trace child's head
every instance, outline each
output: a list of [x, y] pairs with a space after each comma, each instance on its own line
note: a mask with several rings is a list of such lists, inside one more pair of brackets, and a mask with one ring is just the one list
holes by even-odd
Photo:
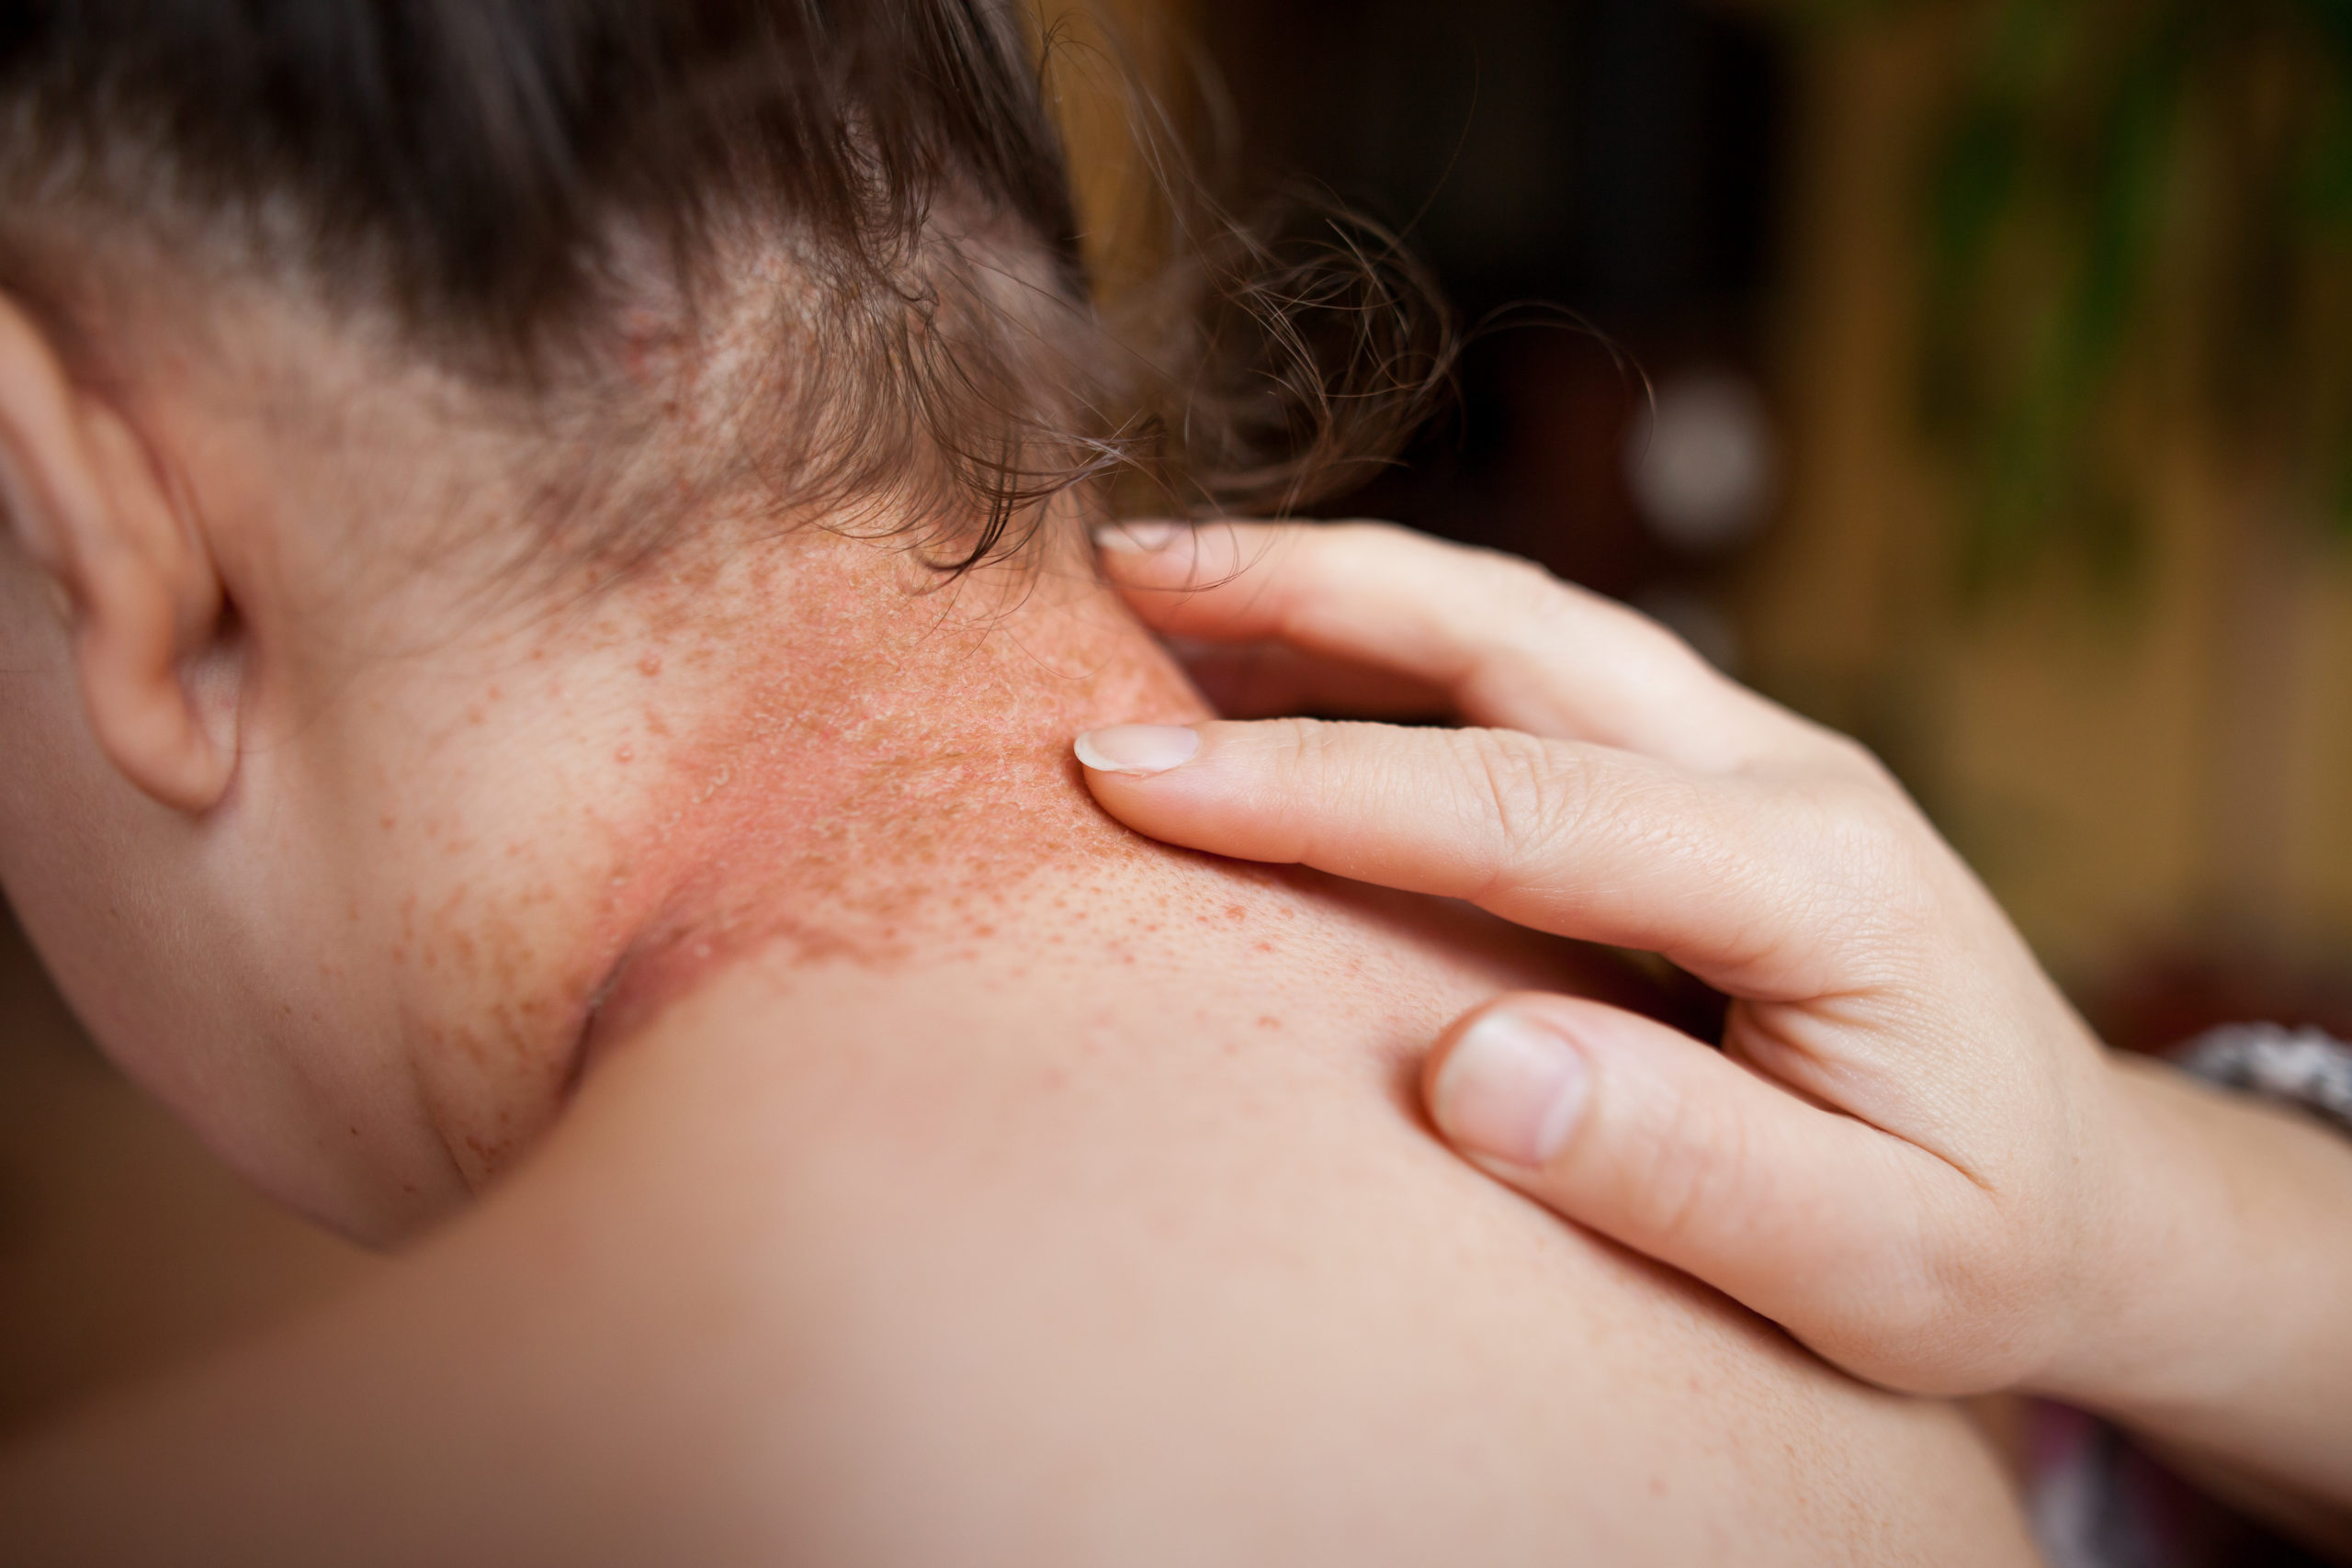
[[[1380, 295], [1318, 285], [1350, 373], [1392, 396], [1328, 399], [1308, 331], [1274, 361], [1225, 332], [1161, 334], [1187, 355], [1124, 355], [1098, 327], [1030, 29], [1001, 0], [39, 0], [0, 17], [0, 879], [67, 991], [107, 1049], [272, 1190], [359, 1232], [395, 1232], [482, 1179], [552, 1112], [600, 985], [650, 928], [730, 800], [804, 790], [882, 732], [874, 715], [996, 701], [985, 637], [939, 634], [899, 644], [907, 580], [1078, 538], [1054, 497], [1170, 432], [1276, 485], [1398, 423]], [[1204, 363], [1252, 389], [1157, 422], [1133, 414], [1148, 385], [1216, 389]], [[1275, 292], [1227, 292], [1224, 326], [1247, 325]], [[910, 538], [911, 554], [844, 545], [861, 534]], [[1385, 290], [1393, 267], [1346, 274]]]

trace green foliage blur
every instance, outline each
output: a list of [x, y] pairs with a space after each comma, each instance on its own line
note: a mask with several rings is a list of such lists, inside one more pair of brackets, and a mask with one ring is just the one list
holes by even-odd
[[1855, 22], [1893, 12], [1941, 11], [1957, 45], [1951, 96], [1922, 167], [1928, 243], [1924, 355], [1926, 413], [1969, 475], [1973, 502], [1963, 571], [1973, 588], [2010, 581], [2055, 546], [2072, 546], [2108, 569], [2128, 570], [2140, 536], [2149, 443], [2188, 427], [2211, 440], [2231, 480], [2276, 508], [2352, 536], [2352, 0], [1835, 0], [1813, 12]]

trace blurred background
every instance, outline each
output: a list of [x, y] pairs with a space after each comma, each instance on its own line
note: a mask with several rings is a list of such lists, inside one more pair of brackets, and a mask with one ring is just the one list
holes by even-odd
[[1527, 300], [1566, 306], [1589, 330], [1504, 325], [1476, 339], [1464, 361], [1462, 410], [1362, 493], [1323, 512], [1376, 513], [1521, 553], [1661, 616], [1736, 676], [1875, 747], [1992, 885], [2050, 965], [2117, 1043], [2159, 1048], [2224, 1017], [2266, 1016], [2352, 1030], [2352, 9], [2325, 0], [1186, 0], [1254, 158], [1302, 172], [1408, 236], [1468, 321], [1524, 319]]
[[[1163, 82], [1247, 168], [1312, 180], [1407, 236], [1468, 321], [1500, 319], [1464, 355], [1460, 404], [1389, 471], [1326, 514], [1374, 513], [1521, 553], [1661, 616], [1731, 673], [1877, 748], [1977, 867], [2096, 1023], [2118, 1044], [2159, 1049], [2223, 1018], [2314, 1022], [2352, 1036], [2352, 6], [2301, 0], [1101, 0], [1140, 74]], [[0, 1427], [212, 1339], [368, 1267], [245, 1194], [88, 1053], [14, 938], [0, 931]], [[1066, 97], [1087, 209], [1108, 262], [1140, 183], [1114, 99], [1073, 80]]]

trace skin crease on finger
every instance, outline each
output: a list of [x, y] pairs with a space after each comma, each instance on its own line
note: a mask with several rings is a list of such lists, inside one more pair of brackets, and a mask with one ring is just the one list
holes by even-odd
[[[0, 570], [0, 723], [40, 742], [0, 764], [0, 815], [66, 830], [5, 835], [0, 874], [62, 984], [111, 1053], [270, 1190], [372, 1240], [422, 1236], [388, 1288], [311, 1324], [288, 1363], [262, 1346], [187, 1384], [191, 1431], [221, 1402], [265, 1405], [260, 1429], [362, 1443], [398, 1502], [379, 1541], [428, 1540], [445, 1489], [530, 1549], [483, 1560], [632, 1561], [621, 1529], [551, 1558], [546, 1543], [650, 1497], [685, 1500], [645, 1529], [780, 1515], [786, 1540], [864, 1529], [922, 1547], [862, 1560], [978, 1561], [978, 1521], [1004, 1561], [1156, 1561], [1148, 1527], [1208, 1533], [1191, 1561], [1304, 1561], [1340, 1540], [1362, 1561], [1526, 1560], [1563, 1531], [1753, 1561], [1894, 1560], [2019, 1560], [2022, 1538], [1988, 1460], [1951, 1414], [1860, 1389], [1716, 1296], [1557, 1224], [1439, 1147], [1412, 1111], [1412, 1059], [1447, 1015], [1512, 985], [1566, 983], [1552, 949], [1480, 920], [1149, 845], [1094, 808], [1068, 754], [1070, 735], [1110, 719], [1198, 719], [1198, 697], [1089, 572], [1073, 520], [1022, 568], [944, 585], [900, 546], [721, 506], [694, 519], [697, 536], [590, 592], [513, 567], [536, 487], [514, 477], [510, 434], [429, 376], [304, 341], [274, 321], [216, 320], [243, 358], [197, 352], [123, 383], [131, 418], [184, 483], [234, 605], [239, 771], [223, 802], [196, 819], [130, 796], [73, 713], [70, 633], [22, 558]], [[326, 1517], [376, 1472], [333, 1443], [141, 1439], [89, 1440], [172, 1461], [75, 1473], [187, 1486], [240, 1528]]]

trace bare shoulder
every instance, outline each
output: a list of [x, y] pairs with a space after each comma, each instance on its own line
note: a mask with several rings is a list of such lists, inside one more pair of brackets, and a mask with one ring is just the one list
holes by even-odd
[[[701, 1129], [670, 1193], [640, 1184], [631, 1201], [680, 1210], [660, 1273], [692, 1280], [719, 1253], [753, 1297], [775, 1381], [758, 1388], [767, 1450], [797, 1456], [761, 1475], [804, 1548], [843, 1561], [1523, 1562], [1537, 1561], [1994, 1563], [2032, 1561], [2008, 1488], [1975, 1431], [1950, 1407], [1892, 1397], [1834, 1372], [1725, 1300], [1566, 1226], [1454, 1161], [1362, 1065], [1244, 1018], [1220, 1039], [1109, 1027], [1090, 1000], [1027, 995], [1016, 1028], [969, 1018], [950, 1031], [921, 994], [886, 1000], [887, 977], [846, 976], [799, 987], [792, 1014], [861, 1018], [855, 1040], [761, 1024], [727, 1045], [730, 1014], [776, 1016], [763, 1001], [717, 991], [708, 1009], [615, 1063], [576, 1130], [582, 1170], [619, 1168], [635, 1128], [666, 1123]], [[1156, 1001], [1182, 1022], [1182, 990]]]
[[1453, 1160], [1412, 1122], [1373, 1036], [1426, 1024], [1250, 983], [1134, 980], [1114, 1007], [1094, 987], [1015, 983], [995, 964], [968, 974], [837, 970], [718, 981], [598, 1066], [548, 1144], [476, 1211], [334, 1309], [0, 1460], [0, 1553], [12, 1562], [923, 1564], [1695, 1562], [2030, 1562], [2016, 1509], [1983, 1445], [1949, 1408], [1891, 1398], [1831, 1372], [1728, 1303], [1566, 1227]]

